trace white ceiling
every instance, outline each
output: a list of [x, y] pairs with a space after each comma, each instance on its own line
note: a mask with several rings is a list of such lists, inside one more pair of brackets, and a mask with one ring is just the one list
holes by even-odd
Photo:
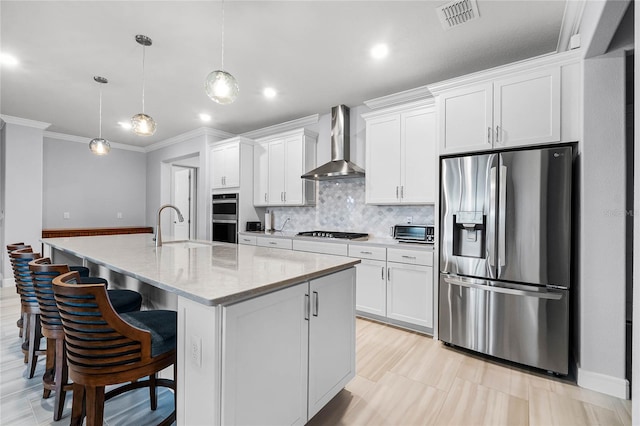
[[[203, 91], [204, 79], [210, 71], [221, 68], [221, 1], [0, 1], [0, 49], [19, 58], [18, 67], [0, 66], [0, 113], [50, 123], [50, 131], [92, 138], [98, 134], [98, 84], [93, 81], [94, 74], [110, 79], [103, 89], [103, 136], [111, 141], [143, 147], [204, 126], [238, 134], [317, 113], [328, 113], [331, 106], [342, 103], [353, 107], [371, 99], [476, 71], [555, 51], [557, 46], [565, 5], [565, 0], [477, 0], [481, 19], [444, 31], [434, 9], [447, 1], [225, 1], [225, 68], [237, 78], [241, 91], [236, 103], [224, 106], [212, 102]], [[142, 47], [133, 40], [136, 34], [148, 35], [154, 44], [146, 49], [146, 78], [145, 111], [158, 122], [158, 130], [153, 137], [140, 137], [116, 125], [141, 111]], [[380, 41], [389, 44], [391, 54], [384, 60], [371, 59], [369, 49]], [[279, 91], [277, 98], [268, 100], [260, 92], [268, 85]], [[209, 113], [213, 120], [206, 125], [199, 120], [198, 113]]]

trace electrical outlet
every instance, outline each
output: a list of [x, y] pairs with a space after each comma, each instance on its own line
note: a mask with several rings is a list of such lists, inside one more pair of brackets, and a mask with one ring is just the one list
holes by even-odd
[[406, 222], [407, 224], [411, 224], [413, 221], [413, 220], [412, 216], [407, 216], [406, 218]]
[[70, 219], [70, 212], [64, 212], [63, 215], [63, 219], [67, 220]]
[[117, 212], [117, 219], [122, 219], [123, 217], [123, 216], [122, 212]]
[[191, 359], [193, 363], [196, 367], [201, 367], [202, 361], [202, 340], [199, 336], [193, 335], [190, 338], [190, 351]]

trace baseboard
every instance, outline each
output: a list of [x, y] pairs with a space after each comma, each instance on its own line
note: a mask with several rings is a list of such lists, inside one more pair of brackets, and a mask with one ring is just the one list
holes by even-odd
[[586, 370], [579, 367], [577, 369], [577, 382], [578, 386], [613, 396], [618, 398], [629, 399], [630, 393], [630, 389], [628, 380], [614, 377]]

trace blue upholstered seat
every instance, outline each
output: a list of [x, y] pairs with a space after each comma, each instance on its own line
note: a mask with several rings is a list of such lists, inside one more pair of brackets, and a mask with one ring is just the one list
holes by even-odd
[[154, 310], [150, 311], [141, 311], [122, 314], [121, 316], [125, 321], [134, 326], [151, 332], [151, 348], [152, 356], [157, 356], [171, 350], [175, 350], [177, 342], [177, 312], [166, 310]]

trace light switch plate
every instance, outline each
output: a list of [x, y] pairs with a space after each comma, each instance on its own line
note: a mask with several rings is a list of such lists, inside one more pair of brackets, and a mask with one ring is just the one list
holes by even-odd
[[202, 361], [202, 340], [199, 336], [195, 335], [190, 335], [190, 356], [191, 360], [196, 367], [201, 367]]
[[63, 215], [63, 219], [70, 219], [70, 212], [64, 212]]

